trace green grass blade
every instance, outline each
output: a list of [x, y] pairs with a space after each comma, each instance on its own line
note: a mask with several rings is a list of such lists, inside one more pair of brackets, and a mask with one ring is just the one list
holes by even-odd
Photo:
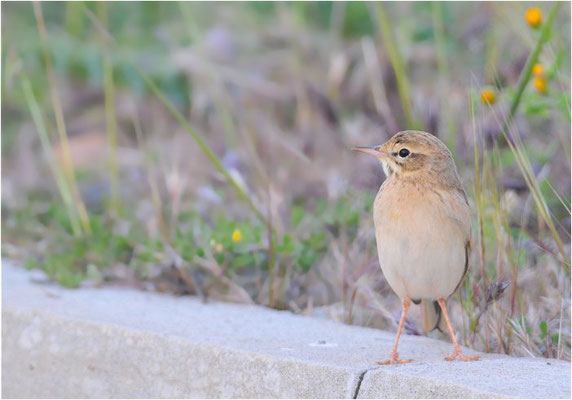
[[386, 50], [397, 80], [398, 92], [400, 97], [403, 110], [405, 117], [405, 121], [407, 125], [407, 129], [418, 129], [419, 126], [414, 118], [410, 98], [410, 87], [405, 65], [402, 57], [396, 45], [390, 20], [382, 4], [377, 2], [372, 4], [379, 27], [382, 42]]
[[[111, 200], [110, 204], [111, 208], [117, 215], [121, 206], [119, 179], [118, 162], [117, 156], [118, 150], [117, 125], [117, 121], [115, 109], [115, 92], [113, 72], [113, 67], [109, 53], [106, 44], [105, 38], [101, 38], [104, 47], [103, 52], [103, 60], [104, 94], [105, 112], [107, 128], [107, 132], [110, 150], [110, 156], [109, 163], [111, 186]], [[107, 23], [106, 7], [104, 2], [97, 2], [97, 9], [102, 25]]]
[[32, 90], [28, 77], [23, 77], [22, 82], [22, 88], [39, 137], [42, 148], [45, 154], [51, 171], [55, 179], [60, 194], [65, 205], [72, 230], [75, 236], [81, 236], [81, 229], [73, 203], [73, 196], [62, 171], [59, 167], [50, 142], [45, 122], [43, 118], [38, 104]]
[[41, 3], [37, 2], [32, 3], [43, 50], [50, 95], [53, 110], [56, 121], [56, 126], [62, 150], [63, 157], [63, 168], [64, 174], [72, 193], [83, 230], [87, 233], [91, 231], [89, 219], [86, 208], [77, 186], [74, 168], [71, 156], [69, 141], [65, 124], [61, 102], [52, 68], [51, 59], [48, 48], [48, 38], [43, 15]]
[[149, 88], [167, 109], [179, 122], [194, 140], [201, 150], [207, 157], [215, 167], [225, 178], [238, 194], [247, 204], [259, 219], [263, 222], [266, 220], [264, 216], [249, 196], [232, 177], [227, 169], [222, 164], [218, 158], [203, 139], [199, 133], [194, 129], [186, 119], [165, 96], [155, 83], [155, 82], [145, 75], [135, 64], [134, 67], [138, 72]]
[[[169, 101], [153, 80], [146, 75], [135, 63], [128, 61], [144, 81], [150, 90], [176, 119], [187, 132], [215, 167], [224, 177], [233, 188], [239, 196], [249, 207], [260, 221], [265, 222], [266, 220], [263, 214], [254, 203], [250, 197], [236, 181], [232, 177], [227, 169], [223, 165], [202, 137], [191, 125], [187, 120], [177, 109], [171, 101]], [[95, 15], [85, 6], [84, 10], [88, 16], [94, 23], [97, 28], [102, 30], [106, 38], [114, 44], [117, 43], [109, 31], [108, 32]]]

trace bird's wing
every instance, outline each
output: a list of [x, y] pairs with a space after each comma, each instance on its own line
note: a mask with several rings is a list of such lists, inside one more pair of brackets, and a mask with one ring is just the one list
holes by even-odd
[[451, 219], [460, 227], [465, 241], [470, 241], [471, 233], [471, 219], [469, 205], [464, 190], [460, 189], [453, 192], [455, 196], [444, 196], [444, 198], [448, 200], [446, 206], [446, 216]]
[[457, 290], [461, 285], [468, 271], [469, 264], [470, 250], [471, 252], [470, 240], [467, 240], [465, 244], [465, 260], [464, 271], [462, 276], [453, 293], [457, 291]]
[[470, 211], [467, 198], [464, 190], [461, 188], [456, 191], [457, 196], [451, 196], [451, 201], [450, 206], [447, 212], [447, 216], [453, 220], [460, 227], [464, 237], [465, 256], [464, 271], [460, 280], [455, 289], [455, 291], [458, 289], [466, 275], [468, 270], [471, 248], [471, 222]]

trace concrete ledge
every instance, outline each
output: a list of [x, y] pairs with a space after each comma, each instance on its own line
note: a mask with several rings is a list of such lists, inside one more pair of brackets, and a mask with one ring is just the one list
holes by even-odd
[[523, 397], [570, 398], [570, 364], [562, 361], [485, 355], [480, 363], [449, 363], [442, 360], [450, 350], [450, 344], [423, 337], [404, 336], [400, 350], [401, 356], [416, 359], [415, 363], [397, 366], [377, 366], [374, 362], [390, 353], [394, 333], [339, 324], [256, 307], [221, 303], [203, 304], [193, 298], [180, 298], [144, 292], [111, 288], [68, 290], [46, 283], [31, 283], [32, 274], [3, 262], [2, 378], [3, 398], [157, 397], [161, 398], [218, 397], [244, 398], [249, 397], [329, 398], [418, 397], [432, 398]]

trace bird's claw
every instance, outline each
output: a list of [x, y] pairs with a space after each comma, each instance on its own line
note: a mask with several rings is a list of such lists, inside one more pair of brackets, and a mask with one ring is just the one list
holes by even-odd
[[468, 356], [464, 355], [460, 349], [455, 349], [452, 355], [448, 357], [445, 358], [446, 361], [453, 361], [457, 359], [460, 361], [466, 362], [471, 361], [479, 361], [481, 357], [477, 356]]
[[399, 359], [398, 357], [398, 353], [393, 353], [389, 359], [382, 361], [376, 363], [379, 365], [392, 365], [409, 363], [413, 361], [413, 359]]

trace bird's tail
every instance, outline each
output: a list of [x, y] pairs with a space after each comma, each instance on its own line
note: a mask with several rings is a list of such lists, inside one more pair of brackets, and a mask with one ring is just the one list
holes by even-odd
[[433, 329], [438, 329], [442, 332], [446, 332], [446, 323], [444, 318], [442, 315], [442, 311], [437, 301], [427, 300], [423, 299], [421, 303], [423, 319], [423, 329], [426, 333], [435, 330]]

